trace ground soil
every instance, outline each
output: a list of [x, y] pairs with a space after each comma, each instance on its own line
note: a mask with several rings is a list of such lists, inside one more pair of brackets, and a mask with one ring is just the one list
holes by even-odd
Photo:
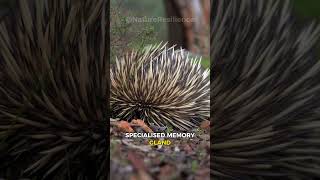
[[209, 165], [210, 159], [210, 137], [208, 127], [203, 126], [188, 132], [193, 132], [197, 135], [191, 139], [170, 139], [171, 143], [169, 146], [163, 145], [149, 146], [149, 139], [145, 138], [125, 138], [124, 133], [116, 127], [112, 126], [110, 130], [111, 141], [110, 144], [110, 160], [111, 172], [110, 179], [122, 180], [149, 180], [153, 179], [158, 180], [176, 180], [180, 179], [187, 180], [191, 179], [200, 180], [210, 179], [210, 169]]

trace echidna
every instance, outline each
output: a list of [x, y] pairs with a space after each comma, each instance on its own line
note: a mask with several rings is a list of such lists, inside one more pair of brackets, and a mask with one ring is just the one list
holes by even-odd
[[211, 119], [213, 124], [211, 149], [212, 148], [211, 166], [213, 179], [318, 179], [320, 175], [320, 85], [320, 60], [315, 57], [313, 51], [319, 36], [319, 27], [313, 23], [302, 28], [298, 29], [291, 13], [289, 1], [233, 0], [217, 0], [212, 2], [211, 16], [212, 20], [211, 37]]
[[36, 179], [107, 179], [107, 145], [106, 136], [108, 131], [106, 117], [108, 80], [107, 67], [107, 47], [106, 0], [75, 1], [69, 0], [19, 0], [19, 6], [0, 22], [0, 144], [0, 178], [11, 179], [29, 178]]
[[114, 116], [125, 120], [130, 120], [134, 118], [139, 118], [148, 122], [160, 126], [169, 126], [181, 130], [187, 130], [198, 125], [203, 119], [209, 119], [210, 92], [209, 70], [205, 70], [200, 63], [200, 59], [196, 58], [190, 58], [183, 49], [175, 51], [174, 47], [167, 48], [165, 44], [160, 44], [149, 47], [143, 50], [134, 51], [121, 58], [116, 60], [116, 64], [110, 70], [111, 87], [110, 104], [111, 111]]

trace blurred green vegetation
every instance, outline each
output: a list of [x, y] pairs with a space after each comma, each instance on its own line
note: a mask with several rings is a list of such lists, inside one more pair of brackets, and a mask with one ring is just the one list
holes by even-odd
[[[122, 0], [123, 2], [123, 8], [127, 10], [128, 11], [130, 11], [132, 16], [141, 17], [145, 17], [143, 16], [150, 17], [166, 17], [164, 4], [162, 0], [138, 0], [140, 1], [134, 0]], [[156, 32], [157, 34], [156, 40], [159, 41], [165, 41], [167, 38], [167, 27], [166, 23], [150, 22], [147, 23], [152, 26]], [[111, 0], [114, 1], [120, 1], [118, 0]]]
[[[314, 21], [318, 24], [320, 25], [320, 0], [292, 0], [293, 7], [294, 13], [298, 20], [298, 25], [300, 25], [302, 26], [311, 22]], [[320, 42], [318, 42], [316, 49], [317, 52], [316, 53], [317, 57], [320, 58]]]
[[318, 18], [319, 20], [320, 14], [320, 0], [292, 0], [294, 10], [297, 15], [301, 18]]
[[[141, 17], [165, 17], [165, 11], [163, 2], [158, 0], [138, 0], [140, 1], [132, 0], [111, 0], [110, 4], [111, 12], [111, 21], [115, 21], [111, 25], [111, 39], [114, 38], [121, 37], [128, 42], [124, 44], [130, 48], [141, 48], [150, 44], [154, 44], [167, 41], [167, 24], [159, 22], [134, 22], [130, 20], [130, 18]], [[113, 44], [110, 45], [113, 46]]]
[[[167, 41], [167, 24], [159, 22], [131, 23], [126, 21], [126, 17], [166, 17], [165, 10], [163, 1], [159, 0], [111, 0], [110, 7], [115, 9], [113, 10], [117, 12], [121, 22], [118, 26], [111, 26], [111, 37], [121, 37], [127, 40], [125, 44], [129, 49], [139, 49], [150, 44], [154, 44]], [[320, 20], [320, 0], [291, 0], [295, 16], [298, 18], [298, 22], [302, 25], [312, 20], [316, 20], [319, 24]], [[113, 46], [113, 42], [112, 42], [111, 53], [116, 55], [115, 51], [122, 53], [126, 51], [119, 45]], [[210, 57], [203, 57], [202, 64], [204, 67], [209, 68], [210, 64]], [[320, 55], [320, 49], [318, 54]]]
[[[115, 56], [119, 56], [123, 53], [130, 49], [140, 49], [151, 44], [155, 44], [167, 41], [167, 24], [164, 22], [147, 22], [143, 23], [135, 22], [128, 22], [126, 18], [135, 17], [166, 17], [164, 4], [163, 1], [157, 0], [138, 0], [140, 1], [132, 0], [111, 0], [110, 4], [111, 10], [111, 21], [114, 20], [115, 22], [111, 23], [111, 29], [110, 33], [111, 39], [111, 59], [114, 60]], [[205, 68], [209, 68], [210, 64], [210, 57], [202, 57], [201, 63]], [[122, 43], [118, 41], [127, 41]], [[124, 46], [127, 48], [125, 50]]]
[[202, 66], [206, 68], [210, 68], [210, 57], [202, 57], [202, 61], [201, 62]]
[[126, 0], [112, 0], [110, 6], [110, 17], [111, 21], [110, 23], [111, 27], [110, 31], [111, 47], [111, 62], [115, 61], [115, 57], [120, 57], [124, 55], [124, 54], [132, 49], [139, 49], [149, 44], [158, 42], [158, 35], [155, 31], [155, 27], [151, 24], [147, 23], [139, 23], [131, 22], [129, 18], [138, 16], [131, 10], [132, 8], [127, 7]]

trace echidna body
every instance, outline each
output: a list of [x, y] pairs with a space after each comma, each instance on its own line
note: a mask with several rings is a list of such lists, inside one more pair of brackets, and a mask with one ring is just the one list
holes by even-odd
[[211, 158], [212, 172], [214, 179], [318, 179], [320, 175], [320, 110], [320, 60], [313, 55], [313, 50], [319, 36], [319, 27], [312, 24], [300, 29], [296, 27], [289, 9], [289, 1], [228, 0], [213, 1], [211, 13], [212, 18], [211, 39], [211, 58], [212, 62], [211, 71], [211, 92], [212, 102], [211, 107], [213, 128], [211, 137], [213, 142], [211, 146], [213, 155]]
[[9, 179], [20, 179], [24, 178], [39, 179], [107, 179], [107, 146], [106, 135], [108, 131], [106, 118], [107, 96], [107, 77], [106, 31], [106, 0], [81, 1], [61, 0], [18, 0], [19, 6], [10, 14], [2, 19], [0, 23], [0, 134], [0, 178]]
[[209, 71], [204, 69], [197, 58], [189, 58], [183, 49], [174, 51], [174, 47], [166, 48], [166, 45], [160, 44], [140, 51], [135, 51], [117, 60], [113, 68], [111, 68], [111, 96], [110, 100], [112, 113], [121, 119], [130, 120], [134, 118], [139, 118], [159, 126], [170, 126], [176, 129], [185, 130], [195, 127], [203, 120], [209, 118], [209, 107], [210, 103], [209, 94]]

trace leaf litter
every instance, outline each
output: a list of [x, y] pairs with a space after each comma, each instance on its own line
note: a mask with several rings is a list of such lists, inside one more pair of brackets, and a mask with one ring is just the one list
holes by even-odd
[[110, 133], [111, 139], [110, 147], [111, 145], [110, 158], [111, 174], [110, 179], [128, 180], [182, 180], [203, 180], [210, 179], [210, 137], [209, 133], [210, 125], [210, 121], [204, 121], [199, 128], [192, 130], [197, 135], [191, 139], [170, 139], [171, 143], [170, 145], [158, 145], [152, 146], [148, 144], [151, 139], [143, 138], [136, 138], [130, 139], [125, 137], [123, 133], [128, 132], [154, 132], [155, 129], [173, 133], [173, 130], [169, 128], [157, 127], [154, 125], [147, 126], [142, 120], [133, 120], [130, 122], [117, 120], [113, 120], [111, 123]]

